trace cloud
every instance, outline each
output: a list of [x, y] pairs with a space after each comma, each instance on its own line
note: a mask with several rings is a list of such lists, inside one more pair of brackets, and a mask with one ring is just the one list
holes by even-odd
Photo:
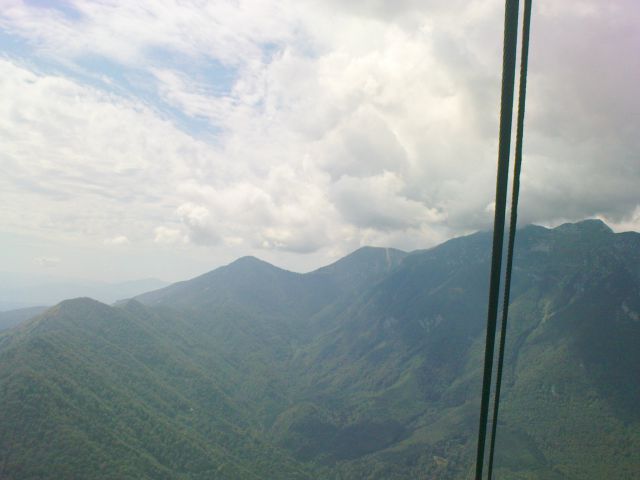
[[202, 117], [216, 123], [224, 120], [225, 115], [231, 107], [232, 100], [227, 97], [215, 97], [215, 92], [211, 92], [206, 85], [191, 81], [182, 74], [176, 71], [167, 69], [152, 69], [153, 74], [157, 80], [159, 93], [166, 102], [188, 115], [194, 117]]
[[88, 54], [102, 56], [127, 65], [148, 61], [153, 50], [181, 56], [214, 58], [228, 64], [236, 64], [262, 56], [262, 45], [284, 41], [291, 33], [290, 24], [293, 20], [287, 2], [265, 2], [257, 0], [206, 3], [194, 1], [164, 0], [149, 6], [135, 3], [82, 0], [71, 1], [63, 11], [52, 5], [48, 8], [17, 0], [7, 0], [0, 17], [0, 25], [9, 32], [27, 39], [40, 51], [50, 56], [78, 58]]
[[129, 240], [126, 236], [122, 235], [118, 235], [118, 236], [104, 240], [104, 244], [108, 246], [122, 246], [130, 244]]
[[325, 245], [332, 231], [336, 226], [334, 209], [322, 188], [318, 185], [322, 180], [317, 178], [318, 172], [314, 170], [304, 174], [286, 166], [269, 169], [263, 177], [245, 178], [214, 186], [195, 180], [181, 185], [180, 192], [192, 200], [178, 208], [178, 215], [189, 230], [189, 238], [195, 243], [214, 243], [222, 240], [226, 244], [239, 245], [238, 238], [247, 248], [272, 249], [301, 252], [315, 251]]
[[419, 227], [422, 224], [436, 223], [444, 220], [445, 215], [433, 208], [429, 208], [420, 202], [406, 197], [402, 194], [405, 187], [404, 181], [397, 175], [390, 172], [386, 172], [380, 175], [363, 178], [356, 178], [344, 176], [333, 186], [332, 195], [339, 210], [349, 222], [356, 226], [384, 231]]
[[154, 229], [154, 242], [158, 244], [171, 245], [182, 243], [189, 240], [184, 235], [180, 229], [172, 228], [163, 226], [159, 226]]
[[0, 205], [3, 216], [14, 230], [37, 233], [44, 230], [54, 237], [102, 239], [125, 227], [130, 238], [146, 236], [157, 218], [172, 218], [180, 201], [173, 193], [177, 183], [191, 176], [194, 171], [212, 169], [216, 166], [216, 153], [211, 147], [182, 132], [142, 103], [103, 92], [60, 76], [39, 74], [5, 60], [0, 60], [0, 90], [5, 100], [0, 110], [1, 154], [3, 171], [0, 177], [4, 200]]
[[61, 259], [57, 257], [45, 257], [41, 256], [39, 257], [34, 257], [33, 262], [37, 265], [44, 268], [50, 268], [58, 266], [61, 262]]
[[637, 153], [640, 149], [640, 138], [634, 133], [640, 125], [640, 99], [632, 93], [635, 78], [640, 77], [640, 62], [631, 52], [640, 48], [640, 34], [636, 27], [640, 17], [640, 10], [635, 2], [627, 1], [612, 3], [585, 0], [562, 6], [555, 2], [545, 2], [540, 5], [539, 19], [534, 19], [533, 39], [539, 39], [533, 46], [530, 87], [530, 105], [528, 109], [526, 147], [529, 157], [525, 165], [522, 206], [524, 221], [543, 221], [556, 217], [571, 219], [599, 216], [614, 224], [628, 217], [640, 203], [637, 193], [637, 185], [640, 178], [640, 164]]
[[[620, 221], [610, 222], [610, 226], [616, 231], [622, 232], [627, 231], [640, 231], [640, 205], [635, 208], [635, 210], [629, 214], [622, 217]], [[600, 218], [605, 221], [609, 219]]]
[[220, 238], [216, 231], [215, 225], [211, 217], [210, 211], [204, 206], [191, 203], [185, 203], [178, 208], [177, 213], [183, 223], [189, 232], [188, 237], [191, 242], [201, 245], [213, 245], [219, 243]]
[[[3, 195], [0, 212], [13, 230], [102, 240], [119, 231], [133, 242], [256, 251], [311, 253], [374, 243], [416, 248], [462, 233], [491, 226], [497, 150], [503, 4], [496, 0], [455, 1], [263, 1], [215, 2], [205, 5], [167, 0], [147, 9], [134, 4], [75, 0], [66, 11], [10, 1], [0, 15], [0, 25], [9, 35], [26, 40], [34, 51], [32, 63], [0, 60], [2, 163], [8, 167], [0, 178]], [[549, 223], [598, 216], [620, 226], [636, 225], [640, 177], [639, 102], [634, 81], [640, 77], [638, 20], [640, 10], [632, 0], [611, 4], [590, 0], [565, 3], [543, 0], [534, 5], [520, 221]], [[84, 77], [89, 59], [103, 70], [113, 88]], [[39, 57], [60, 66], [56, 71], [37, 69]]]

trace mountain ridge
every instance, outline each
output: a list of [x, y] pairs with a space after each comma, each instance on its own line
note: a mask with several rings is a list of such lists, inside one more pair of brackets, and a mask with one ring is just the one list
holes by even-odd
[[[58, 477], [81, 471], [83, 478], [283, 478], [352, 479], [467, 478], [473, 457], [481, 377], [491, 237], [486, 231], [451, 240], [433, 248], [412, 252], [361, 249], [329, 266], [304, 274], [288, 272], [254, 258], [245, 258], [160, 297], [137, 298], [111, 307], [85, 298], [69, 300], [14, 329], [0, 333], [0, 401], [8, 407], [0, 413], [0, 449], [0, 474], [3, 478]], [[640, 371], [640, 234], [614, 233], [594, 222], [554, 228], [526, 227], [518, 231], [496, 470], [496, 479], [559, 479], [634, 478], [640, 454], [640, 419], [637, 414]], [[122, 449], [113, 432], [133, 449]], [[52, 455], [69, 463], [71, 470], [54, 461]], [[57, 465], [47, 474], [47, 461]], [[358, 285], [345, 291], [343, 283]]]

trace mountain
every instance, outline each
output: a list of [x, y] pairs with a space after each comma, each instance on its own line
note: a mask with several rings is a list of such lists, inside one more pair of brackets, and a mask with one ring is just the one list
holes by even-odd
[[151, 278], [115, 283], [99, 282], [40, 275], [20, 274], [9, 272], [0, 272], [0, 310], [11, 310], [44, 305], [53, 305], [65, 299], [85, 296], [94, 298], [106, 303], [111, 303], [124, 298], [128, 298], [153, 289], [157, 289], [166, 286], [166, 282]]
[[[484, 232], [451, 240], [432, 249], [407, 253], [390, 249], [363, 248], [331, 265], [306, 274], [288, 272], [249, 256], [199, 277], [145, 294], [111, 307], [89, 299], [68, 300], [0, 336], [0, 478], [168, 478], [469, 479], [475, 448], [483, 352], [491, 236]], [[614, 233], [600, 221], [587, 221], [551, 229], [531, 226], [518, 230], [496, 465], [496, 479], [636, 479], [640, 462], [640, 383], [640, 233]]]
[[376, 283], [398, 266], [407, 253], [398, 250], [365, 247], [328, 266], [306, 274], [295, 273], [281, 269], [253, 257], [244, 257], [228, 265], [188, 281], [182, 282], [136, 297], [137, 301], [148, 306], [170, 311], [184, 319], [199, 332], [208, 334], [211, 339], [210, 347], [244, 372], [245, 380], [238, 393], [258, 404], [263, 416], [262, 424], [271, 423], [280, 411], [283, 402], [289, 402], [282, 394], [288, 391], [290, 380], [283, 372], [295, 351], [307, 342], [311, 333], [315, 332], [309, 320], [322, 310], [349, 304], [356, 292]]
[[323, 308], [340, 297], [347, 296], [379, 280], [396, 267], [407, 254], [399, 250], [364, 247], [332, 264], [307, 274], [301, 274], [284, 270], [253, 257], [243, 257], [228, 265], [190, 280], [174, 284], [136, 297], [141, 303], [149, 305], [169, 305], [175, 307], [205, 309], [223, 304], [262, 315], [295, 316], [308, 316]]
[[[400, 267], [366, 292], [333, 321], [334, 328], [297, 355], [298, 372], [308, 378], [308, 386], [302, 393], [306, 414], [300, 415], [295, 405], [283, 415], [282, 441], [304, 457], [309, 451], [343, 461], [343, 473], [352, 477], [405, 478], [467, 478], [474, 453], [482, 362], [491, 235], [482, 233], [450, 241], [433, 249], [408, 255]], [[637, 403], [640, 398], [640, 316], [640, 235], [635, 233], [615, 234], [601, 222], [589, 221], [550, 230], [540, 227], [525, 227], [518, 234], [507, 353], [507, 369], [498, 447], [498, 478], [635, 478], [638, 472], [640, 430]], [[316, 431], [331, 430], [326, 440], [319, 440]], [[370, 448], [363, 460], [361, 448], [368, 443]]]
[[[214, 353], [210, 355], [197, 342], [206, 342], [201, 333], [192, 333], [173, 318], [165, 318], [132, 301], [121, 308], [113, 308], [90, 299], [81, 298], [65, 301], [0, 339], [0, 395], [2, 399], [0, 444], [2, 455], [0, 474], [1, 478], [257, 478], [281, 472], [288, 478], [308, 478], [285, 454], [261, 441], [246, 420], [253, 406], [239, 398], [231, 400], [222, 386], [230, 382], [225, 376], [234, 374], [233, 369]], [[188, 358], [193, 351], [203, 354], [203, 358]], [[213, 363], [217, 368], [205, 368]]]
[[38, 315], [47, 309], [47, 307], [39, 306], [30, 307], [0, 312], [0, 331], [14, 327], [20, 323]]

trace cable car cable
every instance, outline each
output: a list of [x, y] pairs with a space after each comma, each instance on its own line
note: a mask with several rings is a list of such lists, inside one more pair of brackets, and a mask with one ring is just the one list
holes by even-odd
[[503, 369], [510, 296], [510, 292], [517, 221], [517, 212], [519, 196], [524, 124], [527, 76], [532, 0], [524, 0], [524, 5], [520, 69], [515, 153], [509, 231], [502, 316], [494, 399], [494, 404], [488, 463], [488, 479], [492, 480], [495, 445]]
[[500, 120], [498, 164], [497, 173], [493, 239], [487, 324], [481, 405], [476, 462], [476, 480], [481, 480], [483, 469], [489, 401], [490, 397], [497, 317], [500, 289], [500, 283], [506, 204], [514, 92], [518, 25], [519, 0], [506, 0], [505, 7], [505, 18]]

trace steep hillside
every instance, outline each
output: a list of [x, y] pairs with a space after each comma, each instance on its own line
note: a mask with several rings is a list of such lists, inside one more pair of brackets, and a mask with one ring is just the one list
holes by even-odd
[[[364, 475], [410, 478], [426, 471], [441, 478], [465, 478], [475, 448], [490, 248], [490, 235], [481, 233], [449, 242], [431, 250], [414, 253], [380, 283], [364, 293], [336, 318], [315, 318], [316, 322], [334, 326], [297, 356], [291, 366], [307, 381], [298, 392], [301, 401], [282, 414], [274, 430], [300, 458], [329, 458], [340, 461], [346, 478], [360, 478]], [[638, 473], [640, 426], [636, 405], [640, 397], [640, 329], [639, 234], [615, 234], [600, 221], [588, 221], [551, 230], [532, 226], [521, 230], [518, 238], [508, 350], [503, 422], [499, 438], [502, 451], [498, 464], [506, 478], [531, 478], [590, 478], [633, 478]], [[315, 432], [329, 432], [323, 439]]]
[[[64, 302], [18, 328], [0, 334], [0, 434], [0, 477], [5, 478], [92, 478], [459, 479], [468, 478], [475, 448], [483, 351], [491, 235], [479, 233], [409, 254], [394, 250], [366, 248], [312, 273], [296, 275], [249, 256], [195, 279], [149, 293], [113, 308], [85, 298]], [[616, 234], [600, 221], [587, 221], [551, 229], [530, 226], [518, 232], [496, 475], [500, 479], [633, 479], [640, 472], [640, 348], [640, 234]]]
[[114, 478], [190, 478], [261, 478], [283, 475], [287, 478], [308, 478], [308, 474], [284, 453], [260, 440], [252, 425], [251, 404], [230, 396], [224, 387], [233, 386], [234, 369], [206, 349], [210, 342], [202, 333], [191, 332], [175, 317], [165, 318], [133, 302], [116, 309], [89, 299], [76, 299], [63, 302], [7, 336], [0, 337], [0, 444], [0, 477], [4, 479], [35, 478]]
[[310, 319], [319, 312], [333, 307], [351, 304], [357, 293], [377, 283], [396, 267], [406, 254], [400, 250], [364, 247], [328, 266], [307, 274], [295, 273], [281, 269], [253, 257], [244, 257], [230, 264], [193, 279], [136, 297], [143, 304], [168, 311], [180, 317], [195, 330], [207, 335], [211, 342], [210, 347], [228, 362], [234, 365], [245, 377], [240, 390], [243, 396], [259, 404], [257, 410], [263, 413], [263, 425], [268, 426], [287, 403], [294, 379], [285, 373], [289, 361], [297, 350], [303, 346], [315, 331], [311, 328]]

